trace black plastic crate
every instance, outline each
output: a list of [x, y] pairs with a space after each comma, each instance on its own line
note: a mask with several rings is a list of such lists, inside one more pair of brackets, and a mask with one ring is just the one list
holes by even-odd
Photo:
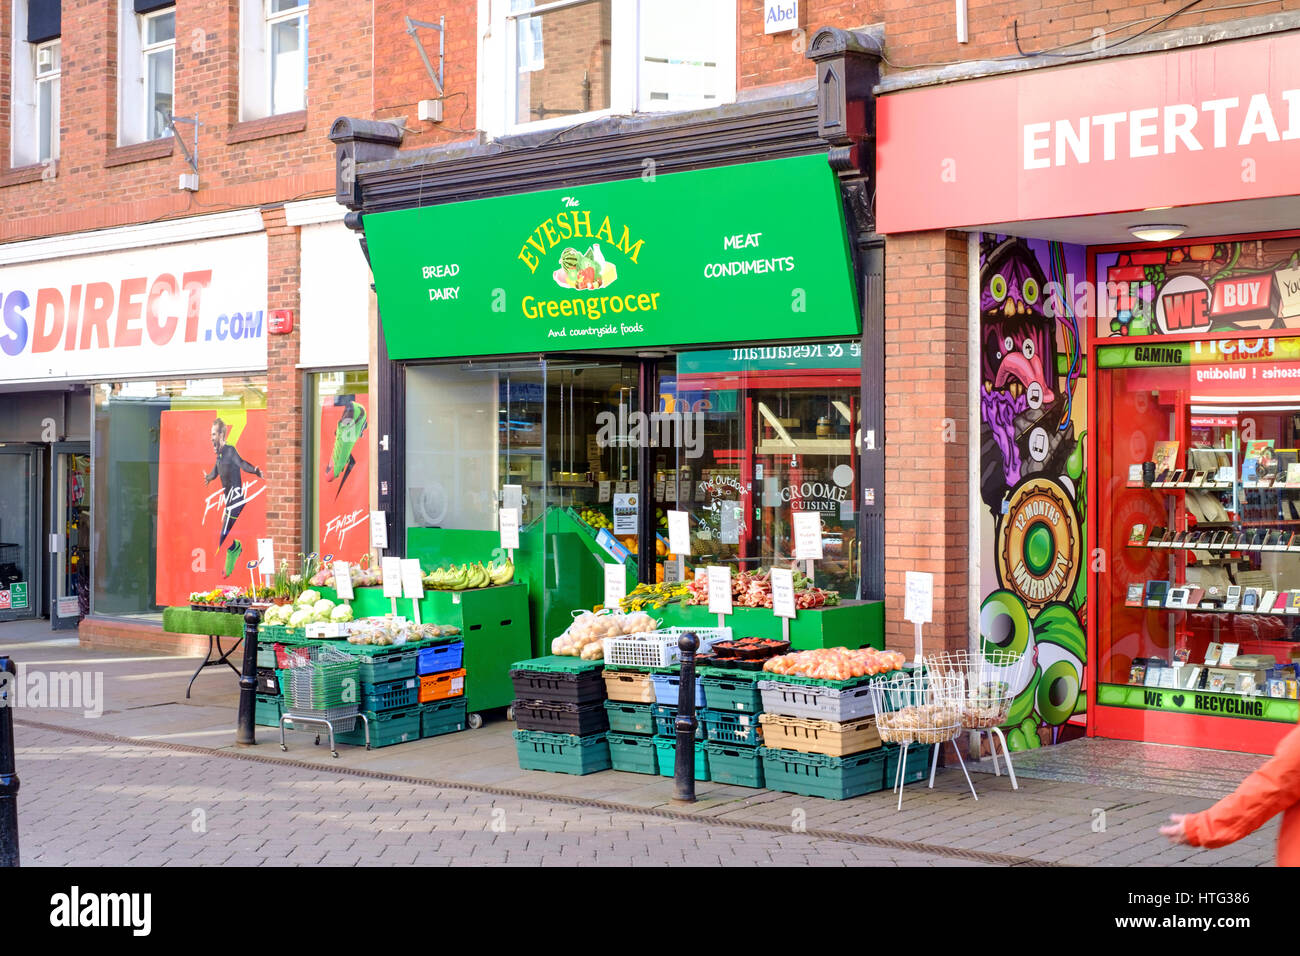
[[279, 696], [280, 692], [276, 671], [272, 668], [259, 668], [257, 672], [257, 693], [262, 695]]
[[521, 700], [515, 700], [513, 705], [516, 725], [519, 729], [586, 736], [607, 731], [609, 727], [608, 714], [602, 702], [584, 705], [570, 702], [547, 700]]
[[585, 704], [603, 701], [607, 696], [602, 670], [598, 669], [576, 674], [568, 673], [517, 669], [510, 672], [516, 699], [533, 701], [562, 702]]

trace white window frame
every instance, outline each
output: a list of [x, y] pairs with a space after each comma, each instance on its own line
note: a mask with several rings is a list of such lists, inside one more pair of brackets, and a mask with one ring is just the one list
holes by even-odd
[[[271, 13], [271, 0], [240, 0], [240, 121], [247, 121], [295, 112], [306, 108], [309, 76], [309, 24], [310, 2], [303, 0], [289, 10]], [[302, 107], [273, 113], [273, 71], [271, 61], [271, 32], [275, 24], [301, 18], [304, 22], [303, 30], [304, 46], [302, 60], [304, 86]]]
[[[12, 168], [39, 165], [46, 161], [39, 158], [39, 119], [36, 76], [36, 45], [27, 43], [27, 2], [13, 2], [12, 29], [9, 61], [11, 65], [9, 94], [10, 102], [10, 151], [9, 164]], [[56, 134], [54, 145], [54, 160], [58, 157], [58, 138]]]
[[[610, 104], [608, 108], [520, 123], [515, 121], [517, 114], [517, 83], [516, 66], [518, 21], [522, 18], [588, 3], [593, 0], [538, 0], [531, 9], [514, 11], [511, 0], [479, 0], [479, 49], [477, 125], [492, 137], [568, 127], [610, 115], [626, 115], [638, 112], [665, 112], [639, 103], [640, 53], [639, 23], [642, 10], [653, 11], [654, 0], [611, 0], [611, 67]], [[719, 32], [725, 39], [718, 53], [719, 89], [714, 106], [734, 102], [736, 69], [736, 3], [724, 3], [719, 18]]]
[[[31, 44], [34, 76], [33, 93], [33, 100], [35, 107], [36, 163], [57, 162], [60, 152], [61, 79], [61, 37], [37, 44]], [[39, 138], [42, 100], [42, 95], [52, 95], [53, 99], [50, 139], [50, 151], [48, 156], [41, 155]], [[42, 52], [53, 48], [58, 50], [59, 67], [42, 73], [39, 65]]]
[[173, 83], [173, 97], [175, 88], [175, 35], [171, 41], [154, 44], [147, 43], [149, 21], [168, 14], [176, 14], [174, 6], [142, 14], [135, 14], [133, 0], [119, 0], [118, 146], [131, 145], [168, 137], [170, 130], [157, 137], [150, 137], [149, 132], [152, 111], [148, 93], [148, 55], [168, 48], [172, 49]]

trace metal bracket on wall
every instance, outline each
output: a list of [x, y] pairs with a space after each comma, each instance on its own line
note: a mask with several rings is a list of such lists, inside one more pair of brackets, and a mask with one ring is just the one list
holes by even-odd
[[[185, 159], [194, 174], [198, 174], [197, 162], [198, 156], [198, 144], [199, 128], [202, 124], [197, 118], [197, 114], [194, 118], [177, 117], [169, 113], [165, 117], [168, 126], [181, 149]], [[188, 148], [177, 127], [178, 122], [194, 126], [194, 138], [193, 149]]]
[[[441, 17], [437, 24], [423, 21], [413, 20], [409, 15], [405, 17], [406, 31], [413, 39], [422, 60], [437, 89], [437, 96], [440, 100], [444, 95], [445, 32], [445, 17]], [[419, 35], [420, 28], [439, 31], [438, 67], [436, 73]]]

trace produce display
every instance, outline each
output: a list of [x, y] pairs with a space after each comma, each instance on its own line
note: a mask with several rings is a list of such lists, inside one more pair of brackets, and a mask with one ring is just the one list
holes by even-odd
[[599, 510], [591, 507], [582, 508], [579, 514], [580, 518], [588, 525], [596, 530], [607, 529], [612, 531], [613, 525], [612, 521], [609, 517]]
[[829, 680], [846, 680], [856, 677], [880, 674], [900, 669], [907, 658], [899, 651], [879, 651], [870, 647], [852, 650], [840, 647], [801, 651], [772, 658], [765, 663], [763, 668], [765, 672], [777, 675], [790, 675]]
[[559, 656], [575, 656], [585, 660], [603, 660], [603, 642], [604, 638], [643, 635], [649, 635], [659, 627], [659, 622], [644, 612], [628, 614], [587, 611], [578, 616], [563, 634], [553, 640], [550, 653]]
[[[364, 568], [352, 565], [349, 570], [349, 574], [353, 587], [373, 587], [382, 585], [382, 574], [379, 568]], [[308, 583], [314, 587], [336, 587], [334, 570], [332, 564], [328, 567], [322, 568], [311, 576]]]
[[464, 590], [503, 585], [513, 580], [515, 568], [512, 561], [508, 560], [502, 563], [485, 566], [481, 563], [438, 568], [424, 576], [424, 587], [434, 590]]
[[665, 583], [660, 582], [653, 585], [642, 583], [620, 600], [620, 609], [624, 611], [640, 611], [645, 607], [662, 608], [669, 604], [683, 601], [690, 593], [690, 587], [684, 582]]
[[382, 617], [372, 617], [359, 619], [350, 623], [347, 641], [352, 644], [386, 646], [404, 644], [408, 641], [414, 641], [458, 635], [462, 632], [457, 626], [428, 623], [420, 624], [389, 614]]
[[319, 592], [309, 589], [302, 592], [293, 604], [275, 605], [268, 609], [263, 616], [263, 623], [271, 625], [279, 625], [297, 629], [306, 627], [308, 624], [325, 622], [344, 623], [352, 621], [353, 615], [351, 607], [345, 604], [339, 604], [321, 597]]
[[878, 712], [876, 716], [878, 733], [884, 742], [927, 744], [945, 743], [953, 739], [955, 732], [961, 725], [961, 715], [956, 707], [943, 703], [933, 703], [907, 706], [893, 712]]
[[[773, 605], [770, 570], [741, 571], [732, 575], [732, 604], [737, 607], [771, 608]], [[839, 594], [813, 586], [812, 580], [796, 567], [793, 571], [796, 609], [811, 609], [839, 604]], [[686, 603], [692, 605], [708, 605], [708, 589], [707, 574], [695, 574], [688, 585], [689, 597]]]
[[735, 659], [758, 660], [772, 657], [787, 652], [791, 642], [757, 637], [746, 637], [732, 641], [717, 641], [710, 647], [715, 657], [721, 659]]

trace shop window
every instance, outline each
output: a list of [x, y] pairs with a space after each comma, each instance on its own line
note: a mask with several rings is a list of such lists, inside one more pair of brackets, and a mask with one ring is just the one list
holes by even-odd
[[513, 0], [508, 4], [483, 4], [481, 19], [490, 24], [481, 45], [481, 127], [497, 133], [568, 125], [608, 114], [704, 108], [733, 100], [735, 88], [735, 0], [560, 0], [543, 3], [536, 0]]
[[266, 459], [266, 379], [239, 378], [103, 383], [94, 386], [93, 512], [100, 516], [94, 551], [91, 613], [158, 620], [163, 606], [188, 604], [190, 594], [223, 584], [247, 584], [246, 562], [256, 555], [256, 538], [266, 536], [266, 480], [261, 471]]
[[297, 0], [243, 0], [241, 11], [241, 120], [250, 120], [299, 111], [306, 108], [308, 60], [308, 3]]
[[170, 122], [174, 106], [173, 97], [175, 57], [175, 8], [173, 4], [151, 3], [145, 0], [121, 0], [119, 34], [119, 144], [126, 145], [171, 136]]
[[1247, 351], [1226, 340], [1227, 354], [1208, 348], [1102, 348], [1099, 353], [1099, 410], [1104, 435], [1098, 450], [1104, 523], [1100, 543], [1113, 560], [1098, 581], [1099, 704], [1294, 722], [1296, 691], [1295, 649], [1300, 638], [1300, 403], [1287, 379], [1300, 353], [1300, 338], [1253, 339]]
[[369, 551], [369, 532], [370, 418], [373, 408], [369, 391], [368, 373], [365, 369], [321, 372], [311, 375], [311, 403], [307, 427], [310, 452], [310, 468], [308, 482], [309, 535], [304, 549], [354, 563]]
[[13, 5], [14, 20], [11, 80], [11, 164], [20, 166], [52, 162], [59, 157], [61, 71], [61, 8], [59, 3], [46, 0], [20, 0]]

